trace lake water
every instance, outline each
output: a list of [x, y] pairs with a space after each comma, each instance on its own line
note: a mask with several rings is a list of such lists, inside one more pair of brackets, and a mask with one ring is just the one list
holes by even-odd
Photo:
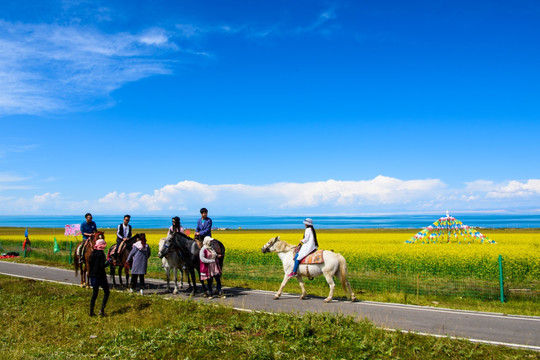
[[[359, 216], [312, 216], [315, 228], [353, 229], [372, 228], [411, 228], [420, 229], [429, 225], [446, 214], [435, 214], [433, 215], [381, 215]], [[305, 226], [301, 223], [305, 217], [295, 216], [222, 216], [216, 215], [212, 217], [214, 227], [234, 229], [301, 229]], [[457, 214], [449, 214], [455, 217], [467, 225], [475, 227], [506, 228], [540, 228], [540, 215], [496, 214]], [[83, 223], [84, 217], [79, 215], [69, 216], [0, 216], [0, 226], [19, 227], [49, 227], [62, 228], [67, 224]], [[150, 215], [132, 215], [130, 224], [135, 228], [168, 228], [171, 223], [171, 217]], [[94, 215], [94, 220], [99, 228], [113, 228], [122, 222], [122, 215]], [[199, 216], [181, 216], [181, 224], [187, 228], [195, 228]]]

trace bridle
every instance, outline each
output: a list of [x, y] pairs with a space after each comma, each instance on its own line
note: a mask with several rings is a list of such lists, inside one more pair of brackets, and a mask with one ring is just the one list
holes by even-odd
[[270, 248], [275, 245], [275, 243], [279, 240], [279, 236], [276, 236], [276, 237], [268, 242], [263, 246], [262, 251], [264, 253], [270, 252], [269, 248]]
[[165, 249], [165, 251], [160, 251], [159, 254], [162, 254], [162, 257], [168, 257], [166, 256], [175, 250], [176, 250], [179, 252], [180, 252], [180, 248], [176, 243], [176, 239], [175, 241], [174, 237], [170, 240], [172, 243], [172, 245], [170, 246], [165, 243], [162, 246], [163, 249]]

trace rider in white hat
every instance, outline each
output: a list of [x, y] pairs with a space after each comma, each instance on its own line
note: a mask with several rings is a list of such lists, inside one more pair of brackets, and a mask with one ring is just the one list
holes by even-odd
[[294, 260], [295, 262], [293, 270], [288, 276], [293, 277], [297, 275], [299, 264], [302, 259], [313, 252], [317, 250], [318, 246], [317, 238], [316, 233], [313, 227], [313, 222], [311, 218], [306, 218], [303, 222], [306, 228], [305, 232], [304, 237], [301, 241], [302, 245], [300, 250], [295, 256]]

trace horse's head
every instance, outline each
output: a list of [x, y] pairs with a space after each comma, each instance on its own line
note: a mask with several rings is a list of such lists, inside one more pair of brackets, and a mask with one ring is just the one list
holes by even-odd
[[173, 235], [169, 235], [165, 238], [161, 239], [159, 246], [159, 249], [158, 256], [160, 259], [164, 257], [172, 246], [173, 246], [174, 242]]
[[275, 247], [276, 243], [280, 241], [280, 237], [278, 236], [276, 236], [268, 241], [261, 249], [262, 253], [274, 252], [276, 251]]
[[105, 239], [104, 232], [98, 231], [99, 232], [92, 233], [91, 238], [93, 242], [95, 242], [100, 239]]

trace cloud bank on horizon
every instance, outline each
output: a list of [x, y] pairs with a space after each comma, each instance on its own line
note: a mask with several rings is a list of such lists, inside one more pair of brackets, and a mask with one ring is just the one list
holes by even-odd
[[[40, 194], [27, 198], [1, 197], [0, 214], [72, 214], [90, 211], [105, 214], [114, 214], [128, 212], [141, 214], [184, 213], [196, 213], [200, 207], [211, 208], [213, 213], [225, 214], [274, 215], [307, 213], [312, 214], [345, 214], [415, 212], [438, 212], [450, 209], [454, 211], [489, 211], [500, 210], [539, 212], [537, 205], [540, 198], [540, 179], [531, 179], [524, 181], [511, 180], [503, 183], [481, 180], [467, 183], [461, 188], [451, 188], [439, 179], [427, 179], [405, 180], [380, 175], [370, 180], [350, 181], [332, 180], [302, 183], [286, 182], [264, 185], [230, 184], [210, 185], [188, 180], [166, 185], [149, 193], [112, 191], [97, 199], [75, 199], [62, 196], [60, 192]], [[9, 182], [13, 179], [5, 177], [0, 181]]]

